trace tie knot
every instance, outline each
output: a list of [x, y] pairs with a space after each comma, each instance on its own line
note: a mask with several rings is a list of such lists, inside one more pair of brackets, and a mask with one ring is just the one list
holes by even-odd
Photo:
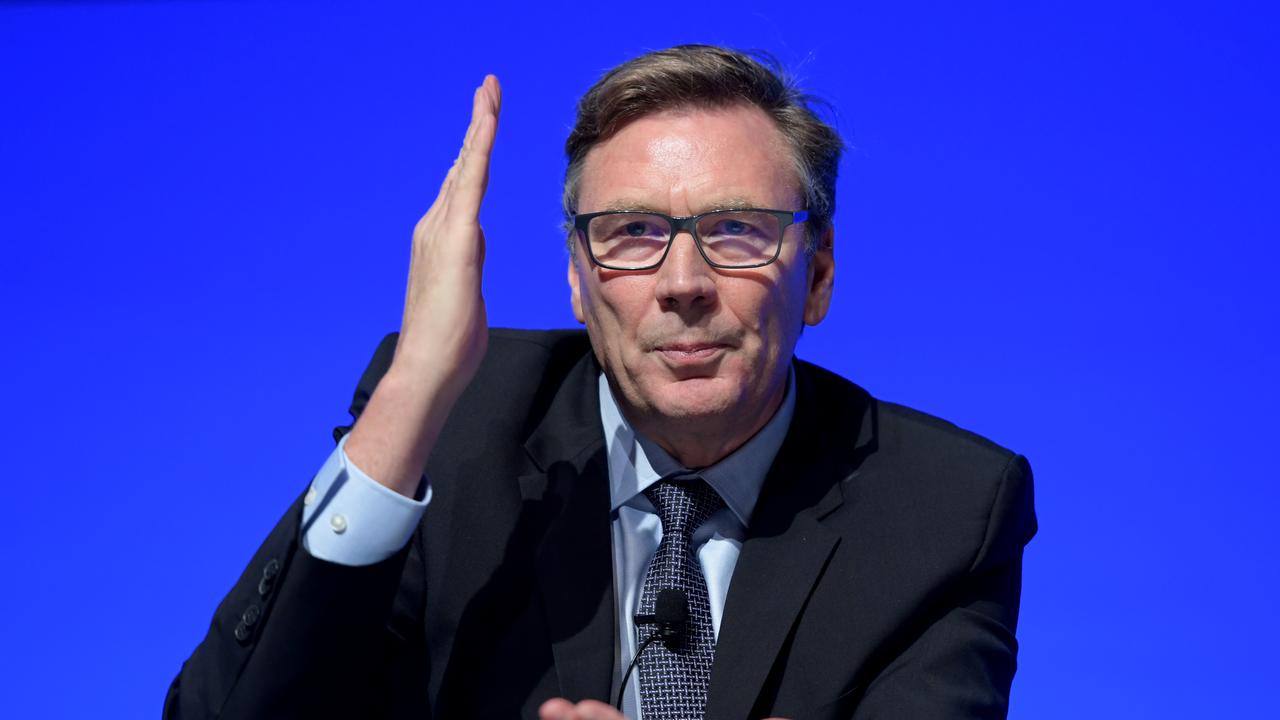
[[700, 477], [693, 475], [680, 480], [663, 479], [647, 488], [644, 493], [654, 506], [660, 519], [664, 534], [679, 534], [691, 536], [703, 522], [725, 505], [721, 497]]

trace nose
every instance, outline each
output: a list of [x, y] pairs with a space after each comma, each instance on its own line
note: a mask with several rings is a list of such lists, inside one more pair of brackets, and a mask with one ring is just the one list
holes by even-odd
[[717, 299], [715, 270], [703, 258], [692, 235], [687, 231], [681, 231], [675, 237], [664, 261], [658, 269], [655, 290], [655, 298], [663, 308], [680, 312], [696, 311], [702, 312], [715, 306]]

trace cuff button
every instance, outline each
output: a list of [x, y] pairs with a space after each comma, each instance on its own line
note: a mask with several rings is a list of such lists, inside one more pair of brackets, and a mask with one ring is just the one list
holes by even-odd
[[347, 529], [347, 521], [344, 515], [340, 514], [335, 514], [330, 517], [329, 523], [333, 532], [337, 534], [343, 534]]

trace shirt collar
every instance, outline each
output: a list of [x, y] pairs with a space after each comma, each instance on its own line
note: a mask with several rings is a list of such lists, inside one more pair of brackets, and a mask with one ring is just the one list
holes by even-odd
[[[766, 475], [787, 434], [795, 407], [794, 368], [789, 371], [784, 399], [772, 418], [745, 444], [717, 463], [697, 472], [721, 497], [743, 526], [747, 527]], [[666, 476], [687, 470], [655, 443], [637, 434], [622, 413], [603, 372], [598, 381], [601, 419], [607, 446], [612, 511], [632, 501], [651, 485]]]

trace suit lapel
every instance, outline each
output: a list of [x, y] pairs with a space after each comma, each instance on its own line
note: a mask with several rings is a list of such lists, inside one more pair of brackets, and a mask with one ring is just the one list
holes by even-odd
[[797, 363], [797, 403], [792, 425], [765, 482], [735, 569], [727, 598], [711, 677], [706, 718], [748, 718], [788, 637], [842, 538], [822, 523], [822, 519], [845, 503], [844, 484], [874, 442], [869, 397], [859, 389], [850, 396], [849, 384], [828, 388], [824, 373], [805, 363]]
[[534, 567], [548, 627], [561, 695], [575, 701], [587, 698], [606, 700], [612, 684], [615, 638], [610, 516], [607, 463], [599, 417], [596, 364], [589, 355], [570, 371], [544, 417], [526, 443], [526, 451], [540, 471], [519, 478], [525, 513], [532, 515], [541, 529]]

